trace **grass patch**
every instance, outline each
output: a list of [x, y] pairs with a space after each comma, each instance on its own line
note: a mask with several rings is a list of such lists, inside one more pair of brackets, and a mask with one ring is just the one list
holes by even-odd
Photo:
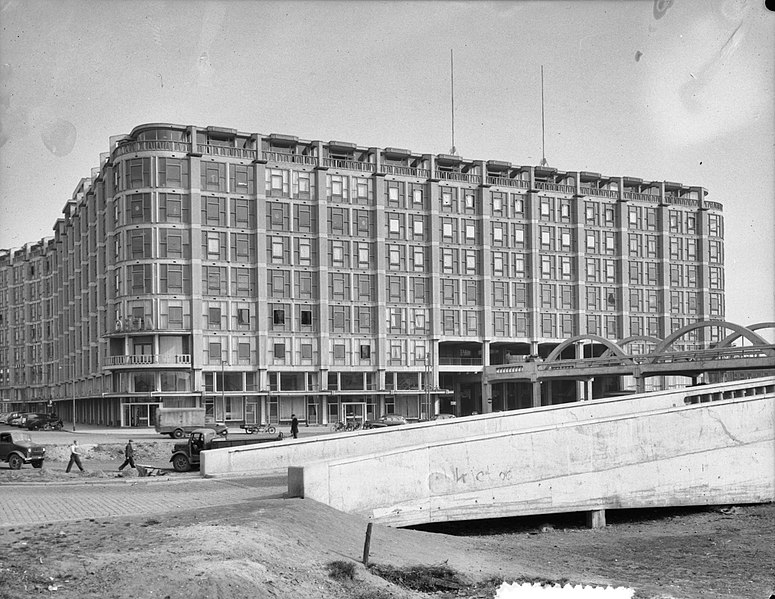
[[351, 562], [338, 560], [327, 563], [327, 567], [329, 575], [332, 579], [340, 581], [347, 580], [354, 580], [355, 564]]
[[427, 566], [414, 566], [406, 568], [396, 568], [385, 565], [374, 564], [369, 566], [371, 572], [392, 583], [409, 589], [424, 592], [446, 591], [464, 588], [468, 585], [455, 570], [445, 565]]

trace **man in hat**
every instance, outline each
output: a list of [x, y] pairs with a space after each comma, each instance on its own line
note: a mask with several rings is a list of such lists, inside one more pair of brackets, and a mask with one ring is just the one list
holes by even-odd
[[132, 468], [136, 468], [134, 461], [134, 450], [132, 445], [133, 441], [130, 439], [125, 447], [125, 460], [122, 464], [118, 469], [120, 471], [126, 466], [128, 465]]

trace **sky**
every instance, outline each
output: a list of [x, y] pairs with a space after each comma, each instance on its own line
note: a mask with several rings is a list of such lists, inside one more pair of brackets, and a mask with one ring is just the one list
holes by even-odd
[[545, 153], [549, 165], [564, 170], [677, 182], [708, 189], [708, 198], [725, 206], [726, 320], [745, 326], [775, 319], [775, 15], [759, 0], [398, 1], [336, 1], [0, 0], [0, 248], [15, 248], [53, 235], [52, 228], [80, 179], [89, 176], [112, 137], [149, 122], [223, 126], [249, 132], [289, 134], [304, 139], [349, 141], [361, 146], [400, 147], [420, 153], [449, 153], [452, 146], [450, 50], [454, 52], [454, 146], [462, 157], [537, 166], [542, 157], [541, 112], [541, 65], [544, 69]]

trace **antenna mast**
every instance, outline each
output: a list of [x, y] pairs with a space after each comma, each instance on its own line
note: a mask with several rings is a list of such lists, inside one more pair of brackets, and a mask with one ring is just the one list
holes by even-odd
[[452, 145], [450, 153], [454, 156], [456, 153], [455, 140], [454, 117], [454, 72], [453, 51], [454, 50], [450, 49], [450, 59], [451, 81], [451, 123], [452, 141]]
[[542, 125], [542, 158], [540, 162], [540, 166], [548, 166], [548, 162], [545, 156], [545, 127], [544, 104], [544, 76], [543, 65], [541, 65], [541, 103]]

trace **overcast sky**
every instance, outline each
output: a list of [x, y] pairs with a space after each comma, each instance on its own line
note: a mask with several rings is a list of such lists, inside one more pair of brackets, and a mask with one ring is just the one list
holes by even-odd
[[202, 1], [1, 0], [0, 5], [2, 81], [0, 148], [0, 248], [15, 248], [51, 235], [55, 220], [81, 177], [88, 177], [112, 135], [127, 133], [139, 123], [156, 122], [223, 126], [249, 132], [289, 134], [308, 139], [349, 141], [363, 146], [400, 147], [423, 153], [448, 153], [452, 145], [450, 126], [450, 48], [455, 52], [455, 146], [462, 157], [535, 165], [541, 160], [540, 66], [545, 65], [546, 160], [555, 168], [670, 181], [707, 188], [709, 199], [725, 205], [727, 319], [743, 325], [775, 320], [775, 136], [774, 113], [775, 17], [760, 0], [696, 0], [440, 2]]

